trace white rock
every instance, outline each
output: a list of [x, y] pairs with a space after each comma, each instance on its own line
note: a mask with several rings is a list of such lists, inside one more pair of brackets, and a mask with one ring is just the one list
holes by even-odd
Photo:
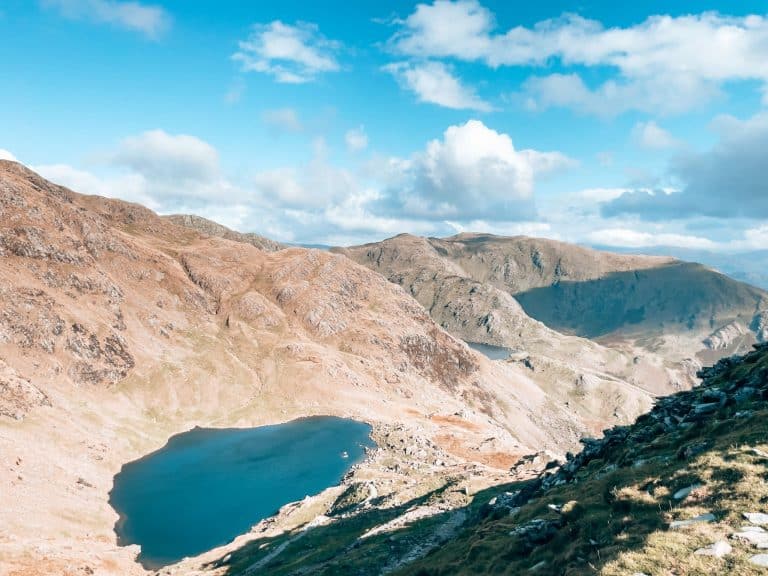
[[684, 520], [674, 521], [670, 523], [670, 529], [677, 529], [689, 526], [698, 523], [707, 522], [711, 522], [715, 520], [715, 516], [710, 513], [700, 515], [688, 520]]
[[677, 500], [681, 500], [687, 498], [691, 492], [703, 486], [700, 484], [695, 484], [688, 487], [679, 490], [673, 495], [673, 499]]
[[768, 532], [751, 530], [747, 531], [743, 531], [738, 533], [734, 533], [732, 537], [739, 540], [745, 541], [759, 548], [768, 548]]
[[720, 558], [731, 553], [733, 549], [729, 543], [725, 541], [718, 541], [707, 547], [698, 549], [693, 554], [699, 555], [712, 556]]
[[748, 560], [751, 564], [762, 567], [768, 567], [768, 554], [761, 554], [753, 556]]
[[762, 513], [744, 513], [743, 516], [751, 523], [757, 525], [764, 525], [768, 524], [768, 514]]

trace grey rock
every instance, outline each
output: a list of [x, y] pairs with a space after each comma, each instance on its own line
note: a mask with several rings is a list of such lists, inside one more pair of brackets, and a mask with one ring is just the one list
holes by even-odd
[[761, 554], [753, 556], [749, 559], [750, 563], [757, 566], [764, 567], [768, 568], [768, 554]]
[[714, 515], [710, 513], [706, 513], [697, 516], [693, 518], [686, 520], [673, 521], [670, 525], [670, 529], [678, 529], [682, 528], [698, 523], [706, 523], [714, 521], [716, 519]]
[[731, 553], [733, 549], [729, 543], [723, 540], [714, 542], [711, 546], [697, 549], [694, 553], [696, 555], [712, 556], [720, 558]]
[[764, 549], [768, 549], [768, 533], [761, 529], [755, 530], [756, 527], [746, 527], [749, 529], [742, 528], [741, 532], [734, 533], [732, 537], [738, 540], [747, 542], [758, 548]]
[[756, 512], [749, 513], [744, 513], [743, 516], [752, 524], [760, 526], [768, 524], [768, 514]]
[[695, 484], [688, 487], [681, 489], [674, 493], [673, 499], [678, 500], [682, 500], [688, 497], [692, 491], [702, 487], [702, 484]]
[[715, 412], [720, 407], [720, 403], [704, 403], [702, 404], [698, 404], [694, 405], [693, 410], [695, 414], [700, 415], [705, 414], [709, 414]]

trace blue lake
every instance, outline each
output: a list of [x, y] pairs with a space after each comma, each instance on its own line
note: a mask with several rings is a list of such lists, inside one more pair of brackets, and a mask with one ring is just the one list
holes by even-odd
[[483, 354], [493, 360], [505, 360], [510, 356], [511, 350], [507, 348], [503, 347], [479, 343], [467, 342], [467, 345], [474, 350]]
[[360, 422], [333, 417], [309, 417], [278, 425], [246, 429], [195, 429], [172, 437], [162, 449], [125, 465], [115, 477], [109, 503], [122, 517], [115, 527], [120, 545], [137, 544], [141, 546], [140, 562], [147, 568], [155, 569], [224, 544], [247, 531], [257, 522], [276, 513], [280, 507], [338, 484], [350, 467], [364, 458], [365, 448], [376, 446], [370, 438], [371, 426]]

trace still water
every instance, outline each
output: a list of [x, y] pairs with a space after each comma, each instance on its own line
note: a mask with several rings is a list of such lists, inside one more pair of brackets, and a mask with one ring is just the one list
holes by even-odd
[[284, 424], [246, 429], [195, 429], [172, 437], [162, 449], [125, 465], [115, 477], [109, 503], [122, 516], [115, 528], [121, 545], [137, 544], [141, 546], [140, 562], [146, 567], [155, 569], [224, 544], [247, 531], [257, 522], [272, 515], [282, 506], [338, 484], [350, 467], [364, 458], [364, 446], [373, 447], [370, 425], [352, 420], [330, 417], [312, 417], [292, 421]]

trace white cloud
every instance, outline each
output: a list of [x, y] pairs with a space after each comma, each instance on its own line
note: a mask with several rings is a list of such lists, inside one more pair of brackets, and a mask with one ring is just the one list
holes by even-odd
[[322, 155], [315, 157], [308, 165], [298, 168], [288, 167], [262, 171], [255, 176], [254, 183], [257, 190], [265, 200], [283, 207], [300, 208], [318, 208], [334, 204], [352, 195], [358, 190], [359, 186], [353, 175], [349, 171], [330, 165]]
[[654, 121], [638, 122], [634, 127], [632, 131], [632, 137], [638, 145], [644, 148], [654, 150], [661, 150], [675, 148], [681, 146], [681, 142], [674, 137], [671, 133], [661, 127]]
[[98, 23], [110, 24], [130, 30], [139, 32], [150, 38], [157, 38], [170, 27], [171, 17], [161, 6], [151, 5], [136, 1], [108, 0], [41, 0], [44, 6], [58, 10], [65, 17], [71, 19], [86, 19]]
[[734, 242], [732, 247], [741, 250], [766, 250], [768, 247], [768, 223], [764, 223], [756, 227], [745, 230], [743, 239]]
[[711, 12], [676, 17], [652, 16], [633, 26], [605, 28], [600, 22], [568, 14], [560, 18], [541, 21], [531, 27], [518, 26], [502, 32], [497, 32], [493, 14], [475, 0], [446, 1], [437, 0], [432, 4], [419, 4], [411, 15], [399, 22], [400, 29], [389, 41], [389, 48], [399, 54], [417, 58], [450, 58], [463, 61], [480, 61], [493, 68], [501, 66], [529, 66], [544, 67], [557, 59], [563, 66], [612, 67], [618, 76], [591, 89], [576, 74], [558, 74], [532, 79], [526, 84], [531, 103], [539, 107], [554, 106], [573, 106], [589, 113], [614, 114], [630, 109], [672, 113], [687, 109], [717, 95], [723, 82], [739, 80], [755, 80], [768, 83], [768, 19], [762, 16], [730, 17]]
[[669, 174], [682, 185], [673, 193], [669, 190], [656, 190], [640, 189], [628, 191], [621, 196], [603, 205], [601, 211], [603, 216], [635, 215], [645, 220], [656, 221], [675, 219], [687, 219], [698, 216], [722, 219], [727, 218], [768, 218], [768, 196], [765, 183], [765, 151], [768, 147], [768, 113], [762, 112], [744, 121], [730, 116], [720, 117], [712, 124], [719, 134], [719, 142], [711, 149], [704, 152], [687, 151], [672, 159]]
[[669, 233], [660, 233], [642, 232], [625, 228], [606, 228], [589, 233], [588, 240], [594, 244], [631, 248], [638, 248], [658, 246], [670, 246], [695, 249], [712, 249], [717, 247], [716, 243], [706, 238], [697, 236]]
[[0, 160], [6, 160], [11, 161], [18, 162], [17, 158], [10, 152], [9, 151], [4, 149], [0, 149]]
[[584, 113], [604, 117], [612, 117], [630, 110], [636, 110], [656, 114], [674, 114], [702, 104], [719, 94], [717, 86], [692, 77], [685, 78], [679, 75], [672, 79], [662, 76], [651, 77], [640, 80], [607, 80], [595, 88], [589, 88], [577, 74], [565, 74], [555, 73], [543, 77], [535, 76], [525, 81], [523, 85], [526, 106], [531, 110], [536, 111], [554, 107], [569, 107]]
[[47, 179], [83, 194], [96, 195], [136, 202], [156, 210], [161, 208], [162, 204], [149, 194], [147, 182], [145, 178], [139, 174], [134, 173], [105, 177], [101, 177], [87, 171], [81, 170], [65, 164], [44, 165], [34, 166], [31, 168]]
[[138, 135], [126, 138], [121, 142], [116, 152], [110, 155], [110, 163], [120, 166], [127, 167], [151, 180], [157, 180], [165, 182], [173, 182], [180, 186], [189, 181], [209, 181], [216, 178], [219, 172], [219, 158], [215, 148], [201, 139], [187, 135], [173, 135], [161, 130], [151, 130]]
[[386, 65], [382, 68], [393, 75], [403, 87], [415, 93], [420, 101], [434, 104], [453, 109], [468, 109], [480, 111], [490, 111], [494, 108], [490, 104], [479, 98], [471, 88], [464, 86], [445, 64], [438, 62], [413, 63], [401, 62]]
[[351, 152], [357, 152], [365, 149], [368, 145], [368, 138], [363, 125], [349, 130], [345, 134], [345, 141], [347, 149]]
[[253, 71], [269, 74], [279, 83], [304, 83], [314, 80], [320, 73], [336, 71], [340, 68], [335, 56], [340, 46], [338, 42], [329, 40], [320, 34], [317, 25], [300, 21], [294, 25], [285, 24], [280, 21], [274, 21], [269, 24], [257, 24], [253, 26], [251, 33], [247, 40], [239, 42], [239, 50], [231, 58], [241, 63], [243, 71]]
[[535, 178], [569, 166], [574, 162], [558, 152], [543, 153], [533, 150], [516, 150], [509, 135], [494, 131], [476, 119], [450, 127], [444, 132], [443, 139], [430, 141], [423, 152], [414, 155], [409, 161], [400, 163], [395, 186], [390, 186], [389, 208], [412, 217], [444, 220], [490, 218], [496, 220], [518, 220], [528, 218], [534, 214], [533, 193]]
[[286, 107], [277, 109], [265, 110], [261, 116], [263, 122], [272, 128], [286, 132], [299, 132], [303, 131], [304, 127], [295, 109]]
[[95, 173], [65, 164], [38, 165], [32, 168], [47, 178], [64, 185], [78, 192], [117, 198], [137, 202], [161, 213], [176, 212], [183, 208], [205, 214], [206, 209], [224, 204], [236, 204], [250, 201], [252, 196], [233, 184], [221, 174], [218, 162], [218, 153], [210, 144], [196, 137], [185, 135], [171, 135], [159, 129], [123, 139], [115, 150], [103, 155]]

